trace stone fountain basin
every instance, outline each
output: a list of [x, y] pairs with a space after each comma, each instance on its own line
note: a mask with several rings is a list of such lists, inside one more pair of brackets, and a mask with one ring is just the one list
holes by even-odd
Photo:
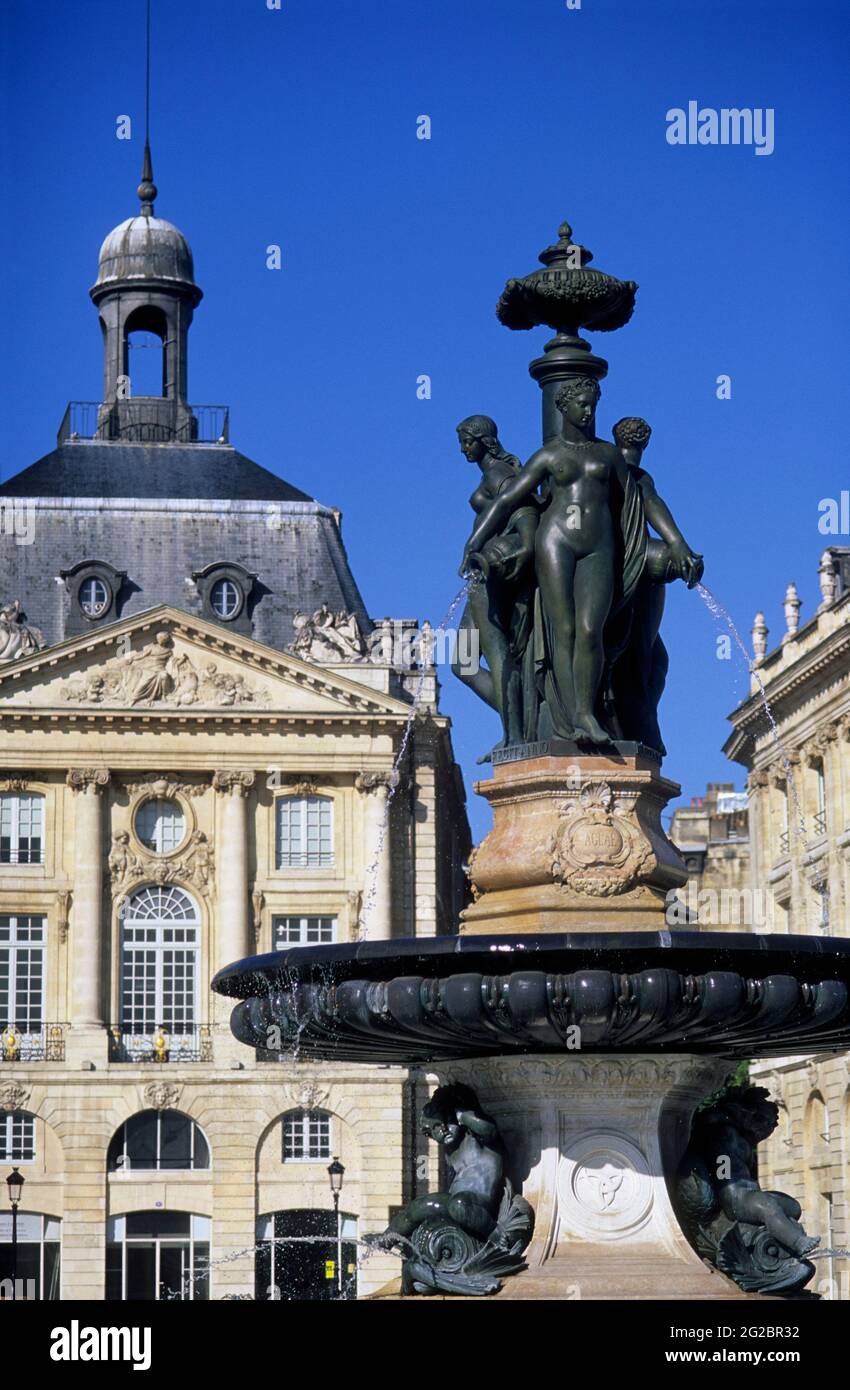
[[245, 959], [219, 970], [211, 985], [217, 993], [239, 999], [230, 1021], [234, 1036], [246, 1045], [280, 1051], [296, 1049], [300, 1059], [417, 1065], [475, 1057], [546, 1053], [687, 1053], [744, 1058], [850, 1049], [850, 938], [675, 930], [662, 932], [481, 935], [398, 939], [300, 947]]

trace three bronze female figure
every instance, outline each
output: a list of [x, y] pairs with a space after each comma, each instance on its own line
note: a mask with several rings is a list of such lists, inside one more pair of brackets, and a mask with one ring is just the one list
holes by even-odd
[[475, 578], [461, 626], [475, 627], [489, 669], [456, 673], [502, 716], [503, 746], [558, 739], [604, 747], [619, 739], [639, 742], [664, 753], [656, 713], [666, 674], [667, 656], [659, 635], [665, 583], [681, 577], [691, 588], [703, 575], [703, 559], [690, 549], [640, 460], [651, 433], [648, 424], [634, 416], [615, 425], [613, 444], [595, 437], [595, 416], [601, 388], [594, 377], [577, 375], [564, 382], [555, 399], [563, 420], [561, 434], [546, 441], [523, 467], [501, 447], [494, 422], [488, 416], [470, 416], [457, 427], [462, 451], [481, 468], [481, 480], [470, 501], [477, 518], [464, 552], [461, 574]]

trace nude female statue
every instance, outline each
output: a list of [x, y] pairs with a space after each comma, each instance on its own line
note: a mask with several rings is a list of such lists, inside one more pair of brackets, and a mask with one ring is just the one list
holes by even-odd
[[[454, 673], [500, 715], [503, 727], [502, 746], [519, 743], [524, 739], [527, 710], [523, 695], [523, 663], [532, 625], [534, 539], [538, 513], [536, 499], [528, 499], [507, 517], [505, 525], [486, 542], [468, 562], [480, 580], [471, 590], [460, 623], [460, 631], [477, 631], [479, 647], [489, 669], [462, 659], [468, 644], [459, 642], [452, 665]], [[469, 501], [473, 511], [480, 516], [519, 474], [519, 460], [501, 446], [495, 422], [488, 416], [474, 414], [456, 426], [461, 449], [467, 460], [478, 465], [482, 476]]]
[[630, 605], [647, 561], [647, 520], [659, 532], [669, 548], [669, 561], [677, 574], [695, 583], [701, 561], [690, 550], [648, 476], [639, 481], [620, 448], [595, 437], [595, 413], [601, 391], [595, 378], [574, 376], [561, 387], [555, 399], [563, 419], [562, 434], [546, 442], [482, 514], [466, 548], [462, 570], [467, 573], [475, 556], [517, 508], [541, 488], [543, 511], [536, 531], [535, 554], [543, 648], [542, 661], [547, 727], [539, 730], [538, 737], [554, 736], [606, 745], [612, 737], [598, 718], [597, 704], [606, 664], [604, 633], [610, 615]]

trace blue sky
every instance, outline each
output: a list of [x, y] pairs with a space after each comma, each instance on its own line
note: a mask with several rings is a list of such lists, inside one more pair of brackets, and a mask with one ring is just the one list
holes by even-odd
[[[259, 0], [155, 0], [152, 139], [159, 211], [189, 237], [204, 296], [190, 336], [190, 399], [231, 404], [232, 439], [243, 452], [344, 513], [344, 537], [370, 612], [440, 619], [454, 593], [475, 473], [458, 452], [454, 425], [470, 412], [495, 415], [506, 447], [526, 458], [539, 443], [539, 391], [526, 372], [549, 334], [507, 332], [493, 313], [506, 278], [528, 273], [565, 216], [602, 269], [641, 285], [632, 323], [591, 343], [611, 363], [597, 422], [603, 435], [622, 414], [644, 414], [655, 430], [645, 461], [691, 544], [706, 555], [706, 582], [748, 634], [756, 608], [765, 609], [773, 643], [781, 637], [784, 586], [795, 579], [809, 618], [817, 605], [818, 502], [850, 484], [839, 441], [848, 375], [848, 9], [842, 0], [645, 0], [586, 0], [574, 11], [561, 0], [283, 1], [279, 12]], [[143, 139], [143, 0], [5, 0], [4, 16], [3, 254], [7, 340], [4, 478], [49, 451], [67, 400], [100, 398], [102, 345], [89, 290], [105, 232], [134, 211]], [[692, 796], [713, 779], [742, 780], [721, 754], [728, 712], [748, 688], [742, 663], [717, 660], [716, 628], [697, 595], [672, 586], [664, 628], [672, 666], [661, 717], [669, 752], [665, 770]], [[775, 151], [667, 144], [665, 112], [688, 104], [774, 109]], [[495, 719], [447, 674], [443, 694], [469, 785], [477, 754], [497, 736]], [[116, 140], [116, 117], [133, 116], [134, 140]], [[282, 271], [265, 268], [268, 244], [282, 246]], [[716, 399], [719, 374], [732, 376], [731, 400]], [[417, 400], [416, 378], [432, 377], [432, 399]], [[432, 118], [431, 141], [415, 138], [420, 114]]]

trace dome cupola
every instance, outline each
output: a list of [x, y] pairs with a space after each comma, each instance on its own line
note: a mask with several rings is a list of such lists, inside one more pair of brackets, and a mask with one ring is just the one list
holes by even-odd
[[[139, 213], [114, 228], [101, 245], [97, 280], [89, 292], [99, 312], [104, 341], [104, 397], [97, 429], [101, 438], [161, 442], [192, 438], [195, 426], [188, 402], [188, 330], [203, 291], [195, 284], [192, 252], [183, 234], [171, 223], [153, 214], [158, 189], [154, 185], [150, 148], [146, 140], [141, 180], [137, 191], [140, 202]], [[153, 334], [161, 342], [162, 382], [160, 393], [140, 395], [134, 392], [130, 359], [132, 334]]]

